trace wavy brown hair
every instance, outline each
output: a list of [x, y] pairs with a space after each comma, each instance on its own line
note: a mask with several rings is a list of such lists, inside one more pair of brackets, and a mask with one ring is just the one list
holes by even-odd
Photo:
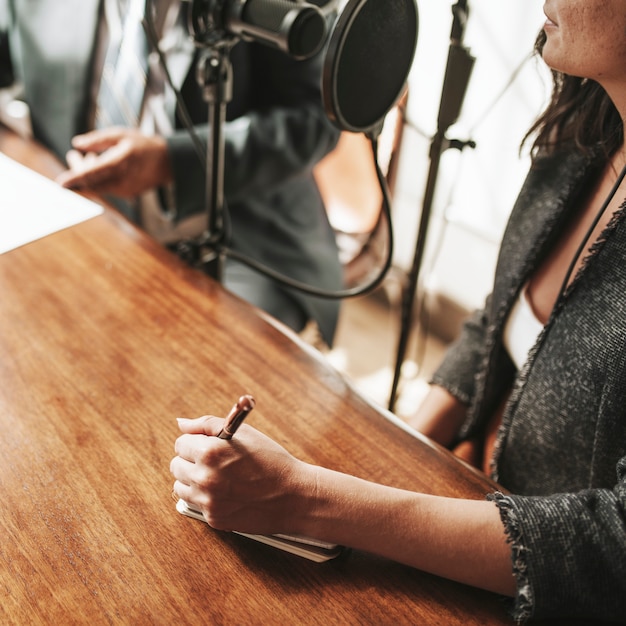
[[[604, 89], [595, 81], [568, 75], [552, 70], [553, 86], [550, 102], [545, 110], [529, 130], [522, 143], [532, 140], [532, 154], [555, 152], [564, 147], [573, 147], [585, 153], [591, 153], [599, 150], [607, 158], [623, 143], [623, 123], [618, 111]], [[542, 29], [535, 43], [535, 53], [541, 55], [547, 37]]]

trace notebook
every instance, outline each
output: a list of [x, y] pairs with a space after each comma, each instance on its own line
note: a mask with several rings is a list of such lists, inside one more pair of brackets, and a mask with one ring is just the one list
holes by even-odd
[[[319, 563], [335, 558], [341, 554], [343, 547], [336, 544], [329, 543], [306, 537], [294, 535], [274, 534], [276, 535], [261, 535], [245, 533], [234, 531], [237, 534]], [[177, 511], [182, 514], [198, 520], [206, 522], [202, 513], [180, 498], [176, 505]]]

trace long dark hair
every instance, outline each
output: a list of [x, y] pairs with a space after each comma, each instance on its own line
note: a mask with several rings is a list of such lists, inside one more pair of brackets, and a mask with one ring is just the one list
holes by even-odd
[[[563, 147], [574, 148], [586, 153], [593, 153], [599, 150], [607, 159], [623, 142], [623, 125], [622, 120], [615, 106], [603, 88], [593, 80], [571, 76], [558, 71], [552, 71], [553, 85], [551, 99], [547, 107], [528, 132], [523, 141], [523, 144], [532, 139], [532, 155], [556, 152]], [[542, 29], [535, 43], [535, 52], [540, 56], [547, 37]]]

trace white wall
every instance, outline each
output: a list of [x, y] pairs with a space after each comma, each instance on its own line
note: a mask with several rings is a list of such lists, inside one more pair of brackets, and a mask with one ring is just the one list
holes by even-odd
[[[470, 12], [464, 42], [476, 60], [460, 119], [447, 133], [448, 138], [474, 139], [477, 149], [448, 150], [442, 158], [426, 254], [420, 276], [429, 291], [440, 292], [469, 310], [481, 305], [490, 289], [498, 245], [509, 213], [528, 167], [527, 151], [519, 157], [520, 140], [545, 103], [550, 85], [548, 72], [540, 60], [528, 58], [544, 19], [542, 10], [543, 0], [469, 0]], [[450, 39], [453, 1], [418, 0], [420, 24], [415, 62], [409, 78], [408, 126], [404, 132], [398, 179], [394, 200], [395, 266], [407, 270], [412, 262], [425, 182], [429, 166], [428, 151], [435, 129]]]

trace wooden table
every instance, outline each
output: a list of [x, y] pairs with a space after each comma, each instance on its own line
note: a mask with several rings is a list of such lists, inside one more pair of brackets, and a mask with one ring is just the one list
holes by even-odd
[[[248, 420], [301, 458], [393, 486], [449, 496], [482, 498], [494, 485], [362, 398], [319, 354], [205, 276], [185, 266], [113, 212], [109, 212], [0, 256], [0, 499], [0, 624], [399, 624], [486, 625], [511, 623], [498, 597], [354, 550], [329, 563], [317, 564], [230, 533], [221, 532], [176, 513], [169, 464], [178, 432], [174, 417], [226, 413], [240, 393], [253, 393], [258, 406]], [[0, 129], [0, 151], [52, 176], [62, 167], [46, 153]]]

